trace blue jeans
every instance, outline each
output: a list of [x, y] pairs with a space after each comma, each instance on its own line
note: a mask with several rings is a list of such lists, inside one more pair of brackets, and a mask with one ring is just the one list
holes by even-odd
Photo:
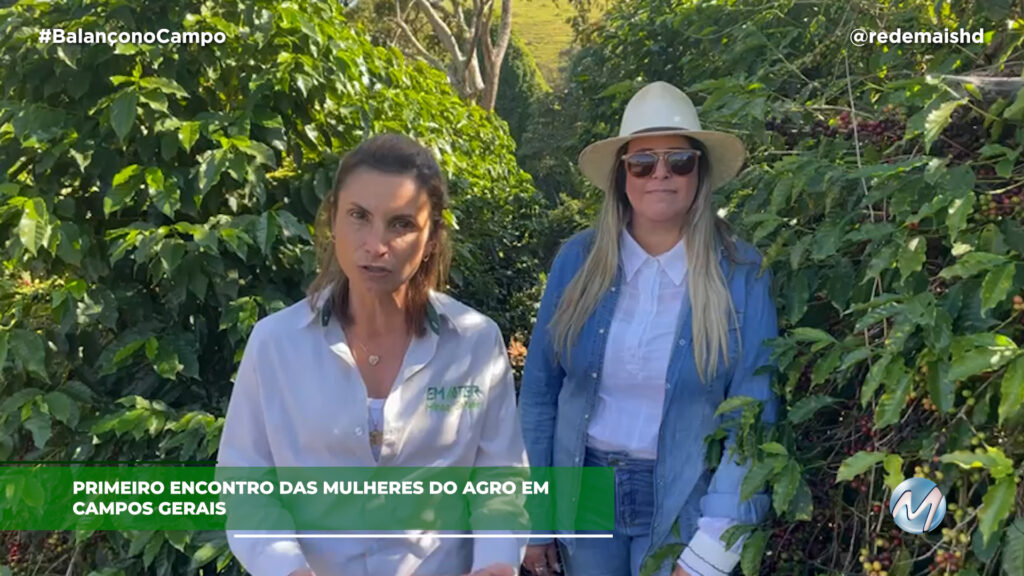
[[[654, 511], [654, 471], [655, 461], [629, 458], [625, 453], [600, 451], [587, 447], [584, 466], [609, 466], [615, 468], [615, 524], [612, 539], [576, 539], [574, 552], [570, 556], [563, 546], [560, 550], [567, 576], [638, 576], [644, 557], [651, 543], [651, 528]], [[654, 575], [668, 576], [673, 569], [671, 563]]]

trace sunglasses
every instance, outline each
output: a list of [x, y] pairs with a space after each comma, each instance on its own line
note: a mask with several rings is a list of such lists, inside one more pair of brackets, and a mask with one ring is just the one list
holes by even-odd
[[637, 152], [621, 156], [630, 175], [639, 178], [646, 178], [653, 174], [660, 159], [664, 159], [670, 172], [677, 176], [684, 176], [690, 174], [696, 167], [700, 154], [700, 150], [652, 150]]

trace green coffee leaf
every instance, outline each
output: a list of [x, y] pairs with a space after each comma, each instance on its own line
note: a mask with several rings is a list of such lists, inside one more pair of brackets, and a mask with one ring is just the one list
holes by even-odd
[[765, 483], [775, 474], [776, 464], [776, 459], [768, 459], [770, 460], [758, 461], [750, 466], [741, 483], [741, 499], [748, 499], [755, 494], [761, 491]]
[[1008, 365], [1002, 379], [1000, 388], [999, 423], [1001, 425], [1018, 414], [1024, 405], [1024, 356], [1021, 356]]
[[980, 448], [975, 452], [963, 450], [941, 455], [940, 461], [946, 463], [953, 463], [965, 469], [986, 469], [994, 478], [998, 479], [1008, 476], [1013, 473], [1013, 461], [999, 448], [987, 447]]
[[880, 399], [875, 414], [875, 426], [880, 429], [898, 423], [906, 405], [906, 400], [911, 388], [912, 381], [910, 375], [906, 370], [901, 361], [896, 361], [889, 364], [886, 371], [885, 384], [885, 390]]
[[982, 284], [981, 296], [982, 308], [982, 312], [994, 307], [1009, 296], [1013, 287], [1013, 283], [1016, 267], [1015, 263], [1008, 263], [992, 270], [987, 274]]
[[[9, 332], [0, 329], [0, 373], [2, 373], [7, 356], [9, 347], [8, 343], [9, 341]], [[3, 391], [3, 386], [0, 386], [0, 391]]]
[[210, 190], [219, 180], [227, 164], [227, 158], [224, 150], [215, 150], [206, 154], [205, 158], [199, 168], [198, 184], [201, 196]]
[[749, 407], [758, 404], [758, 401], [751, 397], [745, 396], [733, 396], [724, 400], [719, 406], [715, 413], [715, 417], [732, 412], [732, 411]]
[[34, 257], [38, 250], [46, 246], [51, 232], [51, 226], [49, 220], [49, 214], [43, 199], [39, 198], [33, 198], [23, 204], [22, 216], [18, 226], [18, 237], [22, 244]]
[[897, 454], [887, 454], [883, 462], [883, 467], [885, 471], [884, 483], [892, 492], [902, 482], [905, 480], [902, 470], [903, 462], [903, 458]]
[[770, 454], [774, 454], [784, 456], [788, 455], [786, 448], [777, 442], [769, 442], [761, 445], [760, 447], [763, 451]]
[[820, 409], [835, 403], [839, 400], [830, 396], [816, 395], [811, 395], [798, 400], [790, 409], [786, 419], [792, 423], [797, 424], [805, 421], [811, 418]]
[[773, 482], [773, 506], [776, 514], [781, 515], [787, 510], [797, 490], [801, 477], [801, 469], [795, 460], [790, 459], [781, 472], [776, 477]]
[[163, 77], [140, 78], [139, 83], [141, 87], [156, 89], [164, 93], [184, 98], [188, 97], [188, 92], [172, 79]]
[[136, 117], [138, 97], [138, 93], [134, 87], [130, 87], [121, 91], [111, 104], [110, 113], [110, 121], [111, 125], [119, 139], [123, 141], [131, 129]]
[[49, 377], [46, 367], [46, 342], [44, 338], [35, 332], [23, 329], [15, 329], [10, 331], [8, 344], [10, 357], [20, 364], [25, 371], [42, 381], [48, 381]]
[[1018, 576], [1024, 573], [1024, 517], [1017, 517], [1011, 525], [1005, 530], [1002, 558], [1002, 572], [1003, 576]]
[[761, 565], [764, 554], [764, 550], [768, 542], [769, 534], [767, 531], [759, 529], [752, 533], [745, 542], [741, 554], [741, 565], [742, 571], [745, 576], [757, 576], [760, 572]]
[[899, 258], [899, 266], [903, 279], [911, 274], [921, 270], [926, 258], [926, 251], [927, 243], [924, 237], [920, 236], [915, 236], [907, 241], [902, 247]]
[[34, 445], [40, 450], [44, 449], [51, 436], [52, 426], [52, 421], [50, 416], [34, 409], [31, 416], [23, 422], [24, 427], [29, 430], [32, 436]]
[[925, 127], [924, 131], [925, 143], [925, 149], [929, 149], [934, 142], [949, 123], [953, 111], [962, 104], [968, 100], [963, 99], [946, 102], [930, 112], [925, 120]]
[[187, 152], [190, 152], [200, 133], [200, 122], [186, 122], [182, 124], [179, 130], [179, 137], [182, 148]]
[[866, 472], [878, 463], [883, 461], [886, 456], [884, 452], [874, 452], [860, 451], [855, 454], [845, 459], [841, 464], [836, 479], [836, 483], [850, 480]]
[[988, 543], [989, 539], [1002, 525], [1014, 509], [1017, 484], [1016, 477], [1008, 476], [998, 480], [995, 484], [990, 486], [982, 500], [982, 506], [978, 509], [979, 529], [982, 534], [984, 543]]
[[982, 272], [987, 272], [998, 266], [1006, 264], [1008, 260], [1006, 256], [982, 252], [969, 252], [957, 261], [957, 263], [940, 271], [939, 277], [946, 279], [957, 277], [968, 278]]
[[47, 393], [43, 400], [48, 408], [50, 415], [59, 421], [69, 426], [74, 426], [77, 422], [77, 406], [70, 398], [61, 392], [57, 391]]

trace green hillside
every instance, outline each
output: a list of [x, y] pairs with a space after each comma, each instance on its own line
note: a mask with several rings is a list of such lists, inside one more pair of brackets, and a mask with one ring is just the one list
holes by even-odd
[[[559, 69], [567, 61], [563, 53], [570, 45], [572, 38], [572, 29], [569, 22], [574, 10], [567, 0], [522, 0], [513, 3], [513, 28], [524, 41], [534, 57], [547, 83], [554, 88], [563, 84]], [[595, 8], [595, 16], [602, 11]], [[604, 2], [594, 2], [602, 6]]]

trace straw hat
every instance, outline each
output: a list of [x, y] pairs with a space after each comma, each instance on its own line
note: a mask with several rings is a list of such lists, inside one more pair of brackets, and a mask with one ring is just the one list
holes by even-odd
[[681, 135], [699, 140], [707, 150], [710, 169], [710, 189], [716, 189], [736, 175], [745, 161], [746, 153], [742, 141], [734, 135], [722, 132], [703, 130], [691, 99], [683, 92], [669, 83], [658, 81], [644, 86], [631, 98], [624, 111], [618, 136], [598, 141], [586, 147], [579, 156], [579, 167], [585, 177], [602, 190], [608, 191], [620, 146], [639, 136]]

